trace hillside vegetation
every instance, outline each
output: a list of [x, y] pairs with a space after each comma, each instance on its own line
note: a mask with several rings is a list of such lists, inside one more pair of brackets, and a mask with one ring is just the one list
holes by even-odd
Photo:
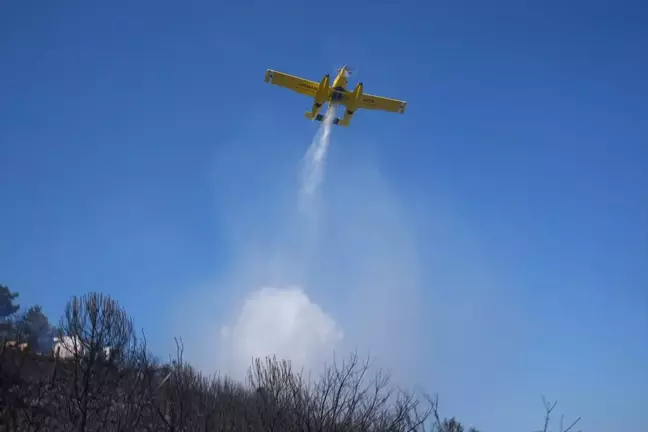
[[[16, 300], [19, 295], [0, 285], [0, 322], [3, 342], [0, 348], [0, 431], [325, 431], [420, 431], [463, 432], [464, 428], [456, 419], [440, 419], [436, 398], [404, 391], [391, 383], [387, 373], [370, 373], [369, 363], [352, 354], [343, 361], [326, 368], [321, 376], [309, 379], [307, 374], [293, 370], [289, 362], [275, 358], [255, 359], [249, 369], [247, 380], [241, 383], [218, 375], [208, 376], [196, 370], [183, 360], [182, 342], [177, 341], [177, 352], [172, 360], [164, 363], [150, 354], [144, 336], [135, 332], [132, 321], [116, 301], [103, 294], [91, 293], [70, 300], [57, 327], [52, 326], [40, 307], [34, 306], [21, 315]], [[551, 407], [547, 405], [546, 431]]]

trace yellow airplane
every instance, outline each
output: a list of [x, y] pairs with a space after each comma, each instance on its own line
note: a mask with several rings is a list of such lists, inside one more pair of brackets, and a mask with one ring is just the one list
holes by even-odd
[[346, 64], [337, 70], [338, 74], [331, 85], [329, 85], [330, 77], [327, 73], [319, 83], [299, 77], [268, 69], [265, 75], [265, 81], [278, 86], [290, 89], [300, 94], [314, 98], [312, 110], [305, 113], [306, 118], [323, 122], [324, 116], [318, 113], [325, 102], [331, 105], [344, 105], [346, 109], [343, 119], [333, 118], [333, 125], [348, 126], [354, 113], [359, 109], [368, 109], [379, 110], [403, 114], [408, 102], [363, 93], [363, 83], [359, 82], [353, 91], [346, 90], [347, 80], [350, 74], [350, 70]]

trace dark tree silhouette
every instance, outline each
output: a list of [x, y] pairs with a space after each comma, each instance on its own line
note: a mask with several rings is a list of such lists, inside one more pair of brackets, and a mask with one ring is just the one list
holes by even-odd
[[52, 344], [53, 330], [46, 315], [42, 312], [42, 306], [36, 305], [28, 309], [18, 322], [20, 339], [28, 343], [31, 350], [41, 352], [51, 350]]
[[13, 303], [19, 295], [17, 292], [11, 292], [7, 286], [0, 284], [0, 342], [15, 338], [15, 326], [12, 319], [14, 314], [19, 310], [20, 305]]
[[15, 299], [20, 295], [16, 292], [11, 292], [7, 286], [0, 285], [0, 319], [4, 319], [9, 317], [16, 313], [19, 309], [20, 305], [14, 303]]
[[116, 301], [105, 295], [98, 293], [90, 293], [82, 297], [73, 297], [68, 303], [60, 325], [63, 349], [72, 354], [73, 360], [72, 367], [68, 369], [68, 381], [70, 386], [65, 395], [68, 401], [68, 417], [75, 430], [80, 431], [92, 430], [96, 427], [107, 428], [108, 423], [115, 420], [108, 415], [118, 388], [125, 378], [133, 378], [128, 374], [120, 373], [120, 369], [126, 368], [132, 357], [137, 357], [137, 341], [134, 334], [132, 321]]

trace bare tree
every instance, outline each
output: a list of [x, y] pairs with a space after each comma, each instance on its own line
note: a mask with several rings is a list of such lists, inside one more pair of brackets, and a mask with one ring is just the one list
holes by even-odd
[[204, 395], [200, 393], [204, 388], [203, 377], [183, 360], [184, 347], [181, 340], [176, 339], [176, 358], [171, 361], [170, 367], [166, 369], [164, 377], [157, 387], [157, 393], [155, 397], [155, 409], [164, 429], [170, 431], [195, 430], [191, 426], [196, 422], [197, 418], [196, 408]]
[[302, 372], [294, 373], [289, 362], [267, 357], [263, 363], [257, 358], [250, 370], [248, 379], [251, 389], [256, 389], [257, 397], [257, 416], [254, 430], [260, 427], [266, 430], [325, 430], [348, 431], [411, 431], [424, 430], [425, 423], [432, 412], [431, 404], [419, 411], [421, 400], [412, 392], [406, 392], [391, 384], [389, 372], [379, 371], [372, 375], [369, 373], [371, 366], [370, 361], [361, 362], [355, 352], [340, 364], [335, 363], [326, 368], [317, 381], [313, 382], [305, 380]]
[[[545, 410], [545, 416], [543, 428], [540, 432], [547, 432], [550, 420], [551, 414], [557, 404], [557, 400], [550, 404], [543, 396], [542, 399]], [[568, 432], [574, 428], [578, 422], [582, 419], [579, 417], [574, 421], [566, 428], [563, 428], [564, 415], [562, 415], [560, 421], [559, 432]]]
[[114, 362], [118, 360], [119, 378], [117, 383], [116, 400], [112, 406], [111, 419], [113, 417], [112, 430], [125, 432], [145, 429], [154, 415], [152, 400], [155, 395], [151, 385], [155, 380], [156, 365], [154, 360], [147, 350], [146, 345], [146, 339], [143, 335], [141, 344], [131, 344], [129, 351], [118, 353], [112, 351], [113, 358], [108, 360]]
[[[108, 296], [98, 293], [90, 293], [80, 298], [75, 296], [66, 304], [65, 314], [60, 323], [61, 332], [60, 336], [64, 349], [72, 353], [72, 362], [68, 361], [63, 369], [68, 372], [66, 395], [68, 399], [67, 412], [71, 424], [80, 432], [93, 429], [105, 430], [116, 422], [115, 416], [110, 416], [112, 406], [116, 400], [118, 387], [128, 375], [119, 372], [129, 365], [127, 354], [135, 355], [139, 352], [131, 320], [117, 302]], [[110, 358], [106, 358], [105, 352], [108, 347], [112, 350]]]

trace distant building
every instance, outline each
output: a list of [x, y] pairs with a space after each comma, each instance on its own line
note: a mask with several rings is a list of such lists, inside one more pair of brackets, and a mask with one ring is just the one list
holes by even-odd
[[[80, 356], [84, 356], [86, 349], [85, 347], [78, 338], [68, 336], [64, 336], [61, 338], [57, 337], [53, 338], [53, 347], [51, 352], [55, 357], [64, 358], [75, 358], [75, 351]], [[111, 347], [104, 347], [103, 350], [104, 358], [108, 359], [113, 351]]]
[[61, 338], [57, 337], [53, 338], [53, 346], [52, 353], [55, 357], [62, 358], [72, 358], [75, 356], [75, 352], [83, 356], [84, 348], [79, 339], [68, 336], [64, 336]]

